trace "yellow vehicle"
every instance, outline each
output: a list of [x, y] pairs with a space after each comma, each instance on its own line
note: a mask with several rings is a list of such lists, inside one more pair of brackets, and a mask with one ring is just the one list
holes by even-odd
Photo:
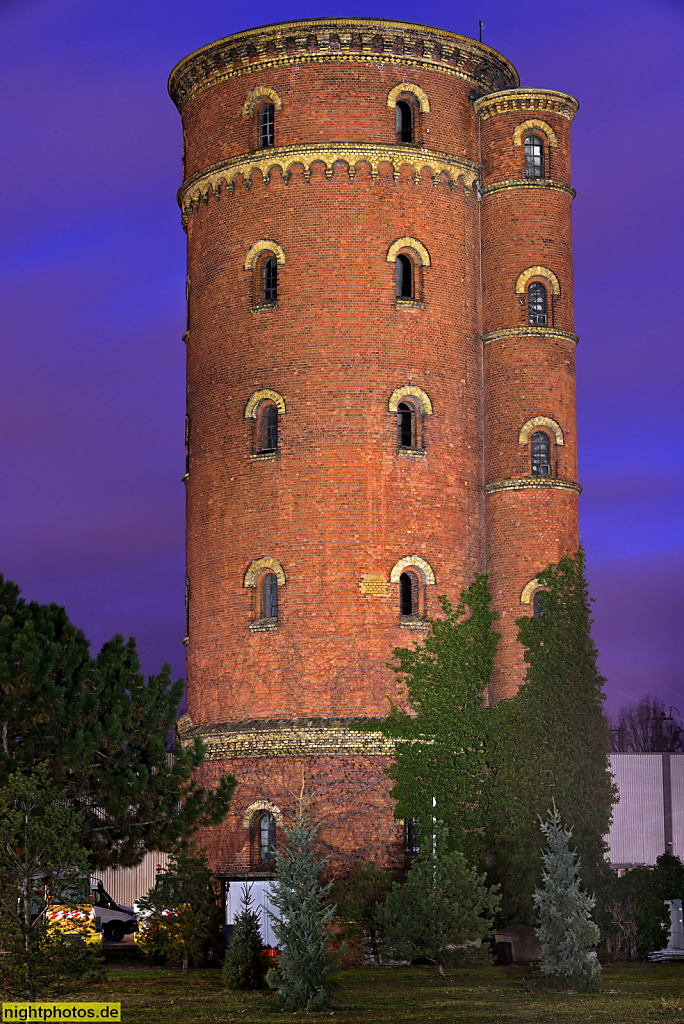
[[47, 926], [59, 930], [73, 938], [75, 942], [81, 942], [89, 946], [101, 946], [103, 938], [88, 886], [85, 891], [63, 890], [47, 894], [47, 905], [44, 913]]

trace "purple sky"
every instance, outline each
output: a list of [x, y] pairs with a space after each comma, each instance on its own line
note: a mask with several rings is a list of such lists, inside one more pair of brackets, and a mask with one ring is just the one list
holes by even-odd
[[[160, 0], [4, 0], [0, 5], [4, 188], [1, 267], [4, 394], [0, 412], [4, 440], [0, 494], [3, 544], [0, 571], [18, 583], [27, 598], [61, 603], [97, 648], [116, 631], [136, 636], [144, 670], [152, 673], [168, 660], [177, 674], [184, 674], [184, 511], [183, 474], [185, 241], [175, 197], [181, 174], [181, 122], [165, 91], [169, 70], [187, 53], [222, 36], [253, 26], [254, 8], [233, 3]], [[595, 632], [610, 710], [649, 691], [684, 711], [684, 534], [682, 522], [684, 456], [677, 426], [683, 381], [682, 276], [683, 205], [684, 5], [676, 0], [553, 0], [450, 2], [426, 1], [419, 7], [423, 22], [474, 37], [482, 19], [484, 40], [515, 63], [523, 85], [564, 90], [578, 97], [581, 109], [573, 127], [574, 223], [580, 450], [580, 521], [595, 606]], [[414, 3], [351, 5], [285, 2], [277, 6], [277, 20], [350, 14], [416, 20]]]

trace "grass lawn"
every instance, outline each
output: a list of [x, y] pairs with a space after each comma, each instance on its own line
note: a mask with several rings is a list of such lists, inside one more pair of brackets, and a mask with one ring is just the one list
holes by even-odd
[[339, 1007], [331, 1012], [315, 1015], [269, 1014], [253, 995], [231, 993], [222, 988], [219, 971], [191, 971], [185, 980], [178, 971], [110, 968], [105, 982], [73, 993], [77, 1001], [121, 1001], [123, 1024], [209, 1024], [234, 1021], [249, 1024], [320, 1020], [349, 1024], [360, 1021], [370, 1024], [453, 1024], [517, 1024], [524, 1021], [545, 1024], [684, 1024], [684, 964], [636, 964], [605, 966], [602, 992], [590, 995], [525, 990], [539, 976], [535, 969], [519, 967], [464, 968], [453, 971], [442, 981], [430, 967], [403, 968], [346, 969], [340, 973]]

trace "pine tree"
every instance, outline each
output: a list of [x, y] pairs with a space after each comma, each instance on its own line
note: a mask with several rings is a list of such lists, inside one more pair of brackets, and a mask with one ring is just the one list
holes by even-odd
[[183, 680], [171, 683], [169, 666], [147, 680], [141, 673], [134, 640], [115, 636], [93, 659], [87, 641], [59, 606], [22, 601], [18, 587], [0, 576], [0, 789], [13, 771], [28, 771], [49, 758], [51, 777], [72, 809], [80, 813], [81, 842], [90, 852], [92, 866], [130, 865], [139, 861], [147, 849], [166, 849], [201, 824], [215, 824], [225, 816], [235, 784], [233, 777], [223, 778], [214, 792], [207, 791], [192, 780], [193, 771], [203, 762], [203, 749], [199, 741], [185, 750], [178, 741], [172, 745], [173, 761], [169, 764], [168, 745], [183, 692]]
[[396, 883], [379, 909], [377, 915], [387, 948], [395, 958], [404, 960], [427, 959], [433, 962], [441, 976], [445, 964], [462, 960], [476, 952], [467, 945], [485, 938], [492, 931], [494, 915], [499, 905], [498, 887], [487, 887], [485, 877], [469, 866], [461, 853], [448, 850], [444, 835], [437, 832], [436, 855], [424, 850], [413, 864], [404, 883]]
[[345, 875], [337, 879], [333, 884], [331, 895], [336, 907], [336, 917], [341, 939], [355, 949], [362, 950], [367, 944], [376, 966], [380, 966], [380, 928], [377, 915], [379, 906], [386, 897], [394, 879], [394, 873], [380, 868], [372, 862], [359, 862]]
[[539, 925], [537, 932], [542, 944], [541, 972], [579, 991], [594, 991], [600, 986], [601, 968], [597, 958], [590, 958], [589, 951], [599, 941], [599, 929], [591, 919], [591, 912], [596, 903], [595, 898], [581, 890], [580, 863], [575, 850], [569, 849], [573, 830], [563, 828], [560, 814], [555, 806], [548, 813], [548, 820], [539, 823], [547, 842], [547, 850], [543, 852], [542, 890], [535, 890], [534, 899]]
[[333, 918], [335, 909], [328, 899], [332, 883], [321, 885], [319, 878], [322, 862], [316, 857], [315, 844], [317, 829], [308, 819], [301, 796], [295, 822], [285, 829], [286, 850], [276, 852], [276, 879], [271, 887], [271, 900], [280, 912], [280, 916], [272, 915], [274, 932], [278, 938], [282, 952], [276, 968], [267, 973], [267, 984], [277, 992], [272, 1005], [291, 1012], [303, 1011], [316, 1012], [329, 1005], [332, 993], [334, 960], [328, 949], [328, 928]]
[[190, 965], [199, 965], [217, 955], [221, 943], [221, 918], [214, 878], [208, 866], [205, 849], [197, 852], [187, 844], [180, 844], [171, 857], [167, 871], [158, 877], [154, 888], [136, 904], [141, 909], [139, 946], [145, 954], [169, 962], [178, 962], [186, 972]]
[[259, 922], [259, 916], [253, 909], [253, 900], [251, 896], [251, 887], [244, 882], [241, 900], [241, 909], [234, 921], [232, 934], [225, 955], [222, 973], [222, 981], [231, 990], [257, 989], [263, 986], [267, 967], [265, 959], [262, 955], [263, 945]]
[[8, 994], [20, 995], [31, 1001], [37, 994], [53, 991], [79, 978], [97, 974], [99, 963], [91, 948], [73, 942], [75, 937], [47, 924], [46, 917], [50, 895], [57, 891], [79, 893], [88, 887], [87, 851], [79, 843], [80, 817], [61, 803], [61, 792], [51, 783], [48, 766], [44, 764], [29, 773], [17, 772], [10, 774], [0, 792], [0, 969], [0, 987]]
[[[392, 667], [406, 696], [407, 712], [394, 705], [379, 731], [396, 741], [396, 761], [387, 771], [395, 783], [391, 793], [396, 801], [395, 817], [417, 819], [423, 837], [432, 833], [434, 819], [447, 825], [448, 842], [474, 863], [482, 855], [482, 794], [486, 757], [484, 742], [488, 710], [484, 704], [499, 636], [492, 628], [498, 613], [492, 612], [487, 574], [479, 575], [463, 593], [456, 609], [443, 597], [439, 598], [445, 617], [431, 620], [425, 640], [412, 649], [394, 648]], [[378, 730], [377, 722], [367, 727]]]
[[519, 639], [524, 646], [528, 668], [525, 682], [513, 699], [501, 701], [489, 714], [487, 808], [486, 816], [488, 863], [491, 876], [502, 884], [502, 913], [507, 922], [533, 923], [532, 895], [541, 869], [537, 822], [553, 799], [573, 831], [588, 884], [597, 892], [606, 869], [604, 836], [608, 833], [615, 794], [609, 770], [610, 733], [603, 711], [603, 679], [596, 666], [597, 653], [591, 637], [590, 604], [584, 574], [584, 555], [581, 549], [575, 557], [567, 557], [538, 574], [542, 616], [518, 619]]

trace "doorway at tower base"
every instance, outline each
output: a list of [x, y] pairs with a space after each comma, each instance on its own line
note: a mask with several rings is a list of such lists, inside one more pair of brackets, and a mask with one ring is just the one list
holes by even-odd
[[343, 875], [358, 861], [372, 861], [380, 866], [399, 867], [405, 863], [403, 823], [393, 818], [394, 802], [389, 794], [393, 784], [384, 771], [393, 759], [393, 743], [377, 733], [354, 731], [352, 719], [256, 720], [195, 728], [187, 714], [178, 721], [178, 736], [185, 745], [199, 735], [206, 747], [206, 760], [195, 776], [199, 784], [214, 788], [222, 776], [232, 774], [238, 781], [227, 817], [220, 825], [200, 831], [199, 844], [206, 847], [211, 870], [225, 878], [255, 881], [274, 877], [274, 851], [282, 848], [285, 827], [293, 821], [302, 792], [308, 817], [318, 830], [317, 840], [321, 856], [327, 858], [325, 875]]

